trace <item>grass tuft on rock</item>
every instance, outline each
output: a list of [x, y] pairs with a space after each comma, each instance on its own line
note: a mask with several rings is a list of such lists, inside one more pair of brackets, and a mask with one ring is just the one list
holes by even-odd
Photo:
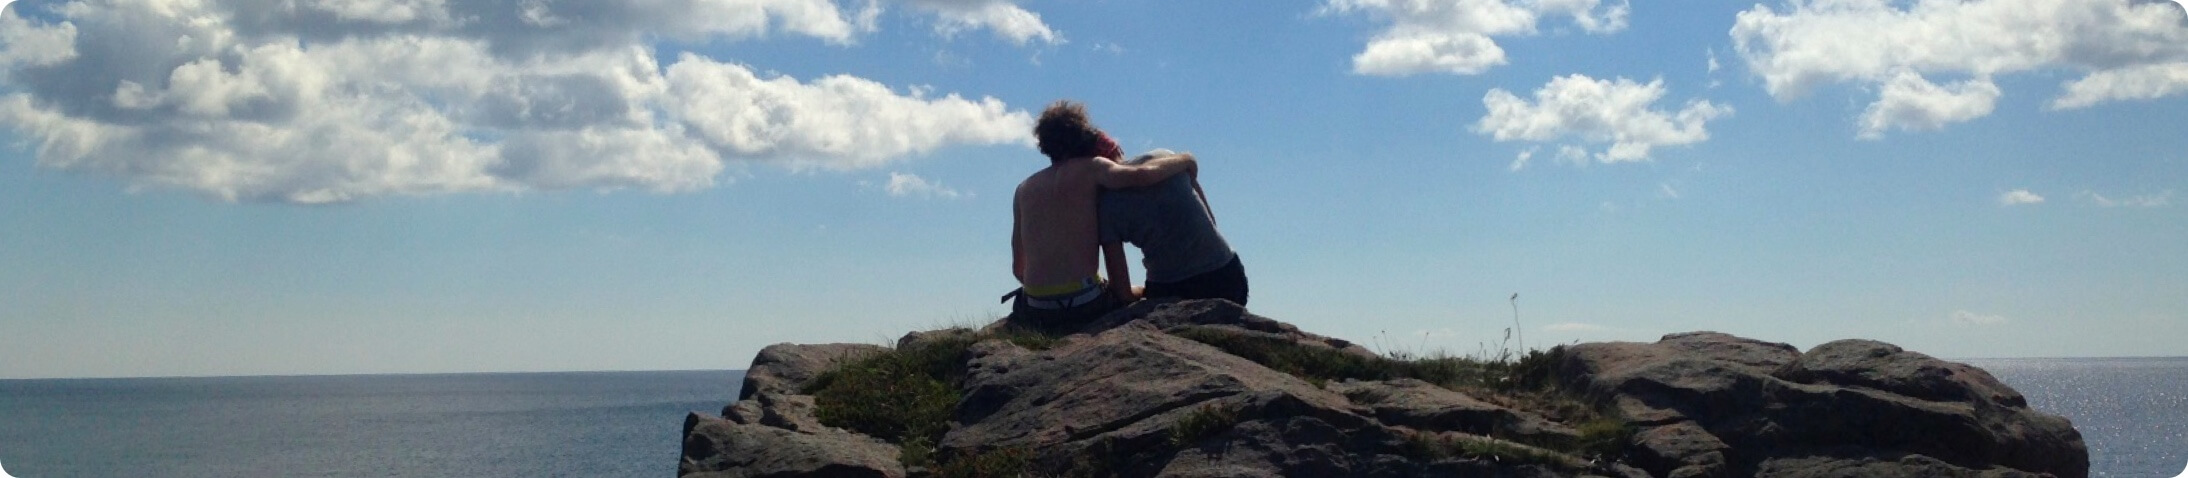
[[1219, 404], [1204, 404], [1177, 422], [1168, 432], [1171, 446], [1183, 448], [1208, 437], [1230, 429], [1240, 422], [1239, 411], [1236, 407]]
[[1580, 424], [1577, 428], [1580, 434], [1577, 442], [1571, 447], [1573, 451], [1585, 456], [1607, 457], [1620, 455], [1637, 431], [1631, 423], [1612, 417], [1600, 416]]
[[[816, 417], [824, 425], [847, 429], [898, 444], [902, 450], [900, 460], [911, 466], [936, 466], [935, 445], [949, 429], [951, 415], [963, 396], [959, 386], [964, 378], [965, 350], [984, 340], [1001, 339], [1032, 350], [1044, 350], [1060, 343], [1060, 338], [1014, 328], [982, 333], [960, 328], [937, 331], [931, 338], [855, 361], [819, 375], [803, 392], [814, 396]], [[964, 465], [975, 471], [994, 467]], [[955, 464], [957, 456], [952, 459], [940, 464], [946, 467]]]
[[902, 350], [880, 354], [820, 375], [809, 392], [815, 397], [816, 415], [821, 424], [848, 429], [900, 444], [909, 444], [922, 438], [931, 443], [946, 431], [949, 417], [962, 394], [947, 381], [947, 374], [939, 373], [933, 358], [947, 354], [938, 347], [922, 347], [922, 350]]

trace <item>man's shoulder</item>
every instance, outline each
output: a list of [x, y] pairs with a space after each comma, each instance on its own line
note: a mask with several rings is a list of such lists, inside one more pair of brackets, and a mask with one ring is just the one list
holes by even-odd
[[1041, 187], [1043, 183], [1042, 179], [1048, 177], [1056, 175], [1059, 171], [1058, 166], [1053, 164], [1049, 166], [1031, 173], [1019, 182], [1016, 189], [1019, 194], [1023, 194], [1031, 190], [1037, 189]]
[[1015, 202], [1023, 202], [1030, 191], [1034, 176], [1029, 176], [1015, 186], [1012, 197]]
[[[1077, 203], [1088, 199], [1077, 199], [1087, 197], [1100, 189], [1099, 170], [1093, 170], [1091, 165], [1060, 162], [1030, 175], [1019, 183], [1014, 193], [1015, 199], [1023, 201], [1037, 201], [1042, 202], [1061, 201]], [[1072, 160], [1079, 163], [1084, 160]]]

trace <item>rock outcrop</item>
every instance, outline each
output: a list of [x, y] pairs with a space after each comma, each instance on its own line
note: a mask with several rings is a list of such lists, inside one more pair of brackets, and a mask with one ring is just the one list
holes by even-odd
[[[1484, 368], [1511, 374], [1541, 373], [1542, 390], [1437, 383], [1382, 373], [1376, 367], [1405, 368], [1346, 341], [1310, 334], [1221, 300], [1139, 303], [1055, 341], [1024, 342], [997, 337], [1008, 321], [981, 331], [957, 330], [914, 333], [899, 341], [898, 351], [946, 343], [962, 344], [942, 364], [957, 399], [936, 439], [882, 439], [822, 422], [811, 388], [829, 370], [892, 352], [879, 346], [780, 344], [757, 356], [738, 399], [718, 416], [696, 413], [686, 418], [680, 477], [1122, 476], [1126, 477], [1351, 476], [1668, 477], [2087, 476], [2088, 458], [2078, 434], [2065, 419], [2030, 410], [2019, 394], [1981, 370], [1870, 341], [1835, 341], [1803, 353], [1789, 346], [1706, 332], [1668, 335], [1656, 343], [1591, 343], [1561, 347], [1521, 362]], [[1588, 412], [1577, 416], [1519, 402], [1557, 399]], [[1276, 352], [1242, 353], [1227, 342], [1274, 346]]]
[[746, 373], [739, 394], [739, 400], [724, 408], [720, 417], [695, 412], [687, 416], [683, 428], [683, 453], [678, 476], [692, 478], [741, 478], [786, 477], [905, 478], [897, 446], [855, 433], [821, 425], [816, 415], [813, 397], [803, 391], [819, 374], [854, 360], [888, 351], [884, 347], [862, 344], [835, 344], [813, 345], [779, 344], [762, 349]]
[[1565, 347], [1560, 375], [1569, 387], [1600, 398], [1638, 429], [1629, 452], [1633, 463], [1657, 476], [1683, 477], [1752, 476], [2050, 476], [2086, 478], [2090, 462], [2079, 434], [2066, 419], [2030, 410], [2022, 396], [1977, 367], [1944, 361], [1872, 340], [1842, 340], [1819, 345], [1804, 354], [1789, 346], [1711, 332], [1672, 334], [1655, 343], [1590, 343]]

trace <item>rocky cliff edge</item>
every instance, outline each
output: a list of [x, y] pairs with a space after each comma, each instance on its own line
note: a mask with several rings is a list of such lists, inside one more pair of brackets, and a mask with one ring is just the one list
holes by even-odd
[[1584, 343], [1486, 361], [1444, 357], [1395, 359], [1250, 313], [1228, 301], [1141, 302], [1078, 330], [1045, 334], [1022, 331], [1005, 321], [984, 328], [911, 333], [892, 348], [864, 344], [774, 345], [757, 354], [738, 397], [717, 416], [695, 412], [685, 419], [679, 477], [691, 478], [770, 477], [1072, 477], [1483, 476], [1528, 477], [2087, 477], [2089, 461], [2081, 437], [2066, 419], [2030, 409], [2021, 395], [1981, 369], [1868, 340], [1838, 340], [1802, 352], [1788, 345], [1708, 332], [1671, 334], [1653, 343]]

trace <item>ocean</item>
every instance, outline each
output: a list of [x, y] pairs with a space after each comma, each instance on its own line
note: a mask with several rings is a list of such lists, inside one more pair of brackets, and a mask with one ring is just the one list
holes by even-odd
[[0, 380], [0, 467], [19, 478], [142, 476], [223, 478], [238, 477], [674, 477], [683, 418], [690, 411], [716, 413], [734, 397], [743, 374], [725, 371], [695, 372], [633, 372], [43, 380]]
[[2188, 466], [2188, 357], [2159, 358], [1993, 359], [1960, 360], [1983, 368], [2024, 395], [2033, 409], [2068, 417], [2081, 432], [2091, 455], [2091, 476], [2126, 478], [2172, 478], [2182, 475]]
[[[0, 380], [0, 467], [20, 478], [133, 476], [204, 477], [655, 477], [675, 475], [682, 417], [691, 410], [715, 413], [735, 395], [742, 374], [730, 371], [699, 371], [46, 380]], [[2093, 477], [2172, 478], [2188, 463], [2188, 358], [2146, 359], [1970, 359], [2024, 393], [2035, 408], [2072, 418], [2091, 450]]]

